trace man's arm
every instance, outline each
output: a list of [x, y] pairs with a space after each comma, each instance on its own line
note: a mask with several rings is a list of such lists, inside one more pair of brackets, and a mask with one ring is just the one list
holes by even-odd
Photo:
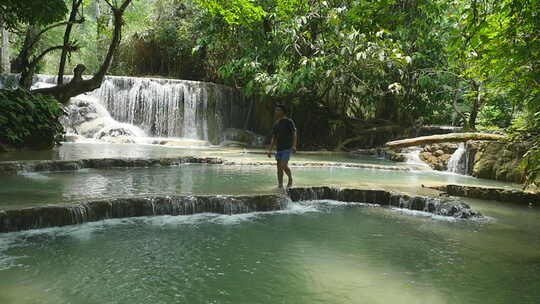
[[271, 153], [274, 145], [276, 141], [276, 136], [272, 136], [271, 142], [267, 153], [268, 157], [271, 157]]
[[297, 150], [297, 131], [295, 130], [293, 134], [293, 144], [292, 148], [293, 152], [296, 152]]
[[297, 148], [297, 131], [296, 126], [293, 120], [290, 119], [289, 121], [290, 125], [290, 128], [292, 132], [293, 137], [292, 150], [294, 152], [296, 152]]

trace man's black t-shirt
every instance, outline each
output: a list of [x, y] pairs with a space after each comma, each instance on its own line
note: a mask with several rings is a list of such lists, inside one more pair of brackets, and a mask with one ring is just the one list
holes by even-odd
[[272, 135], [276, 137], [277, 141], [277, 151], [287, 150], [292, 148], [293, 144], [293, 137], [296, 131], [296, 128], [294, 123], [291, 119], [287, 118], [283, 118], [276, 122], [273, 127]]

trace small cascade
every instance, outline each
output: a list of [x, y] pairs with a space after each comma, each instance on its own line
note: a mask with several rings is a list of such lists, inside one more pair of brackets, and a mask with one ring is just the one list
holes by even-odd
[[427, 164], [420, 158], [420, 154], [423, 150], [419, 147], [414, 147], [412, 148], [406, 149], [403, 154], [405, 155], [406, 159], [406, 163], [412, 165], [427, 169], [431, 169], [431, 167]]
[[458, 148], [452, 155], [449, 161], [448, 162], [448, 166], [447, 172], [455, 173], [460, 174], [467, 174], [468, 170], [468, 164], [467, 151], [464, 143], [461, 143]]
[[373, 204], [378, 204], [382, 206], [418, 211], [422, 211], [436, 215], [458, 218], [468, 218], [481, 217], [480, 213], [473, 210], [466, 204], [450, 198], [436, 198], [420, 196], [413, 196], [381, 190], [357, 189], [339, 189], [327, 187], [311, 187], [309, 188], [293, 188], [288, 190], [288, 194], [293, 202], [307, 200], [335, 200], [345, 202], [355, 202]]
[[71, 225], [114, 218], [166, 215], [187, 215], [205, 213], [227, 214], [228, 215], [255, 212], [284, 210], [287, 206], [289, 201], [286, 197], [278, 195], [262, 195], [258, 196], [181, 196], [151, 197], [120, 198], [87, 202], [69, 205], [50, 205], [30, 208], [0, 211], [0, 233], [33, 229]]
[[309, 187], [307, 188], [294, 188], [288, 189], [287, 195], [271, 195], [231, 196], [218, 195], [210, 196], [206, 195], [194, 196], [190, 195], [182, 196], [163, 196], [118, 198], [71, 204], [42, 206], [30, 208], [6, 210], [0, 210], [0, 233], [50, 227], [71, 225], [114, 218], [166, 215], [188, 215], [201, 213], [234, 214], [257, 212], [277, 211], [295, 207], [293, 203], [309, 201], [330, 200], [351, 203], [366, 203], [372, 206], [378, 206], [425, 212], [441, 216], [466, 219], [483, 217], [480, 213], [471, 209], [468, 205], [451, 198], [435, 198], [420, 196], [413, 196], [382, 190], [356, 189], [340, 189], [328, 187]]

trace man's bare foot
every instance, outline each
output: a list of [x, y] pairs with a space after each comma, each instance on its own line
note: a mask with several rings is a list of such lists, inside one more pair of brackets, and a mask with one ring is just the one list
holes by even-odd
[[293, 185], [293, 180], [291, 179], [290, 178], [287, 185], [287, 189], [292, 187]]

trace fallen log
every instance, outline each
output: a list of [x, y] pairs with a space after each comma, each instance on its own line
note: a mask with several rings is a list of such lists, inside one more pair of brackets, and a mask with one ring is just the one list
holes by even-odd
[[483, 133], [452, 133], [450, 134], [436, 135], [419, 137], [387, 142], [386, 146], [392, 149], [397, 149], [428, 144], [440, 143], [453, 142], [465, 142], [471, 140], [479, 140], [494, 141], [503, 140], [508, 137], [504, 135], [491, 134]]

